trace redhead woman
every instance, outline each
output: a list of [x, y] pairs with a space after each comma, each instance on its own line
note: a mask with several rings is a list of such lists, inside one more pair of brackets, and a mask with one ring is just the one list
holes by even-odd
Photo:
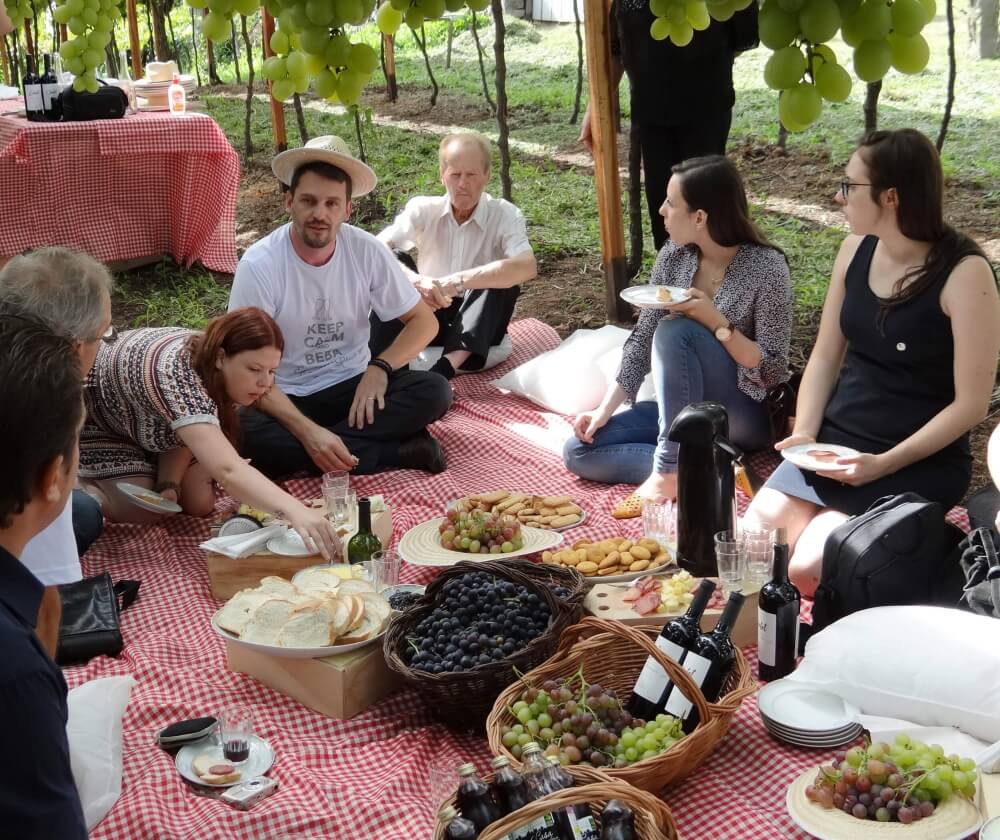
[[934, 144], [916, 130], [878, 131], [867, 136], [850, 158], [837, 197], [852, 231], [836, 257], [817, 338], [801, 383], [792, 434], [775, 445], [780, 450], [801, 443], [840, 444], [858, 451], [857, 456], [837, 458], [831, 469], [809, 472], [784, 461], [754, 499], [746, 516], [753, 526], [786, 527], [791, 550], [790, 575], [804, 595], [812, 595], [818, 585], [824, 544], [831, 530], [882, 497], [912, 491], [948, 509], [962, 500], [972, 476], [968, 431], [986, 417], [995, 378], [1000, 340], [1000, 308], [995, 277], [980, 247], [943, 221], [943, 175]]
[[84, 391], [88, 416], [81, 434], [80, 477], [85, 489], [99, 497], [110, 520], [122, 522], [148, 522], [158, 516], [135, 506], [115, 485], [122, 480], [152, 489], [179, 503], [186, 514], [204, 516], [214, 510], [214, 481], [231, 495], [260, 509], [280, 513], [308, 544], [310, 539], [324, 556], [330, 559], [337, 548], [336, 532], [320, 511], [310, 509], [270, 481], [238, 455], [238, 408], [252, 405], [271, 388], [285, 343], [275, 320], [258, 308], [246, 307], [213, 319], [201, 333], [179, 328], [148, 328], [121, 333], [102, 343]]

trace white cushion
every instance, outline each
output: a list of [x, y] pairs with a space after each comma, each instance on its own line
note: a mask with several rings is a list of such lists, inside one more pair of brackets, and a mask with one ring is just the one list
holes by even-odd
[[[488, 352], [486, 362], [482, 368], [473, 371], [458, 369], [457, 374], [475, 373], [495, 367], [505, 361], [513, 351], [513, 346], [509, 334], [505, 334], [500, 344], [491, 347]], [[443, 350], [442, 346], [428, 346], [409, 364], [410, 370], [428, 370], [440, 359]]]
[[[620, 363], [621, 349], [630, 331], [613, 325], [607, 325], [597, 330], [582, 329], [576, 331], [557, 347], [530, 360], [494, 382], [498, 388], [518, 394], [547, 409], [565, 415], [573, 415], [596, 408], [613, 382]], [[640, 390], [640, 400], [645, 398]]]
[[67, 698], [68, 710], [67, 732], [72, 772], [79, 794], [88, 831], [94, 828], [108, 813], [120, 796], [122, 777], [122, 719], [134, 681], [129, 675], [92, 680], [70, 691]]
[[875, 607], [852, 614], [827, 627], [808, 641], [804, 659], [789, 679], [821, 687], [855, 703], [865, 714], [904, 719], [926, 726], [954, 726], [972, 736], [990, 742], [1000, 741], [1000, 620], [953, 609], [922, 606]]

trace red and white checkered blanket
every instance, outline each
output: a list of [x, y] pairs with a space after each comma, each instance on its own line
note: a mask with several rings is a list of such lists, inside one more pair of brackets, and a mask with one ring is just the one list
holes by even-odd
[[236, 267], [235, 210], [239, 181], [239, 157], [215, 121], [205, 114], [191, 113], [179, 118], [160, 112], [142, 112], [117, 119], [37, 124], [11, 114], [21, 101], [0, 102], [0, 256], [10, 256], [42, 245], [60, 245], [85, 251], [103, 262], [118, 262], [168, 253], [186, 267], [197, 261], [213, 270], [232, 273]]
[[[82, 667], [65, 669], [71, 687], [100, 676], [131, 673], [137, 680], [124, 720], [124, 780], [122, 798], [92, 834], [94, 838], [168, 839], [309, 837], [336, 840], [415, 840], [430, 837], [434, 821], [428, 786], [428, 765], [434, 759], [472, 760], [485, 773], [489, 756], [484, 738], [455, 733], [434, 722], [415, 693], [403, 690], [347, 722], [327, 718], [247, 677], [227, 671], [223, 642], [211, 630], [210, 617], [219, 605], [211, 598], [200, 542], [208, 536], [209, 521], [177, 516], [156, 527], [111, 526], [83, 561], [86, 573], [109, 570], [114, 578], [141, 578], [141, 598], [123, 617], [126, 648], [119, 659], [100, 658]], [[438, 476], [406, 470], [352, 480], [360, 491], [384, 494], [393, 507], [395, 540], [409, 528], [441, 513], [443, 502], [464, 493], [505, 487], [574, 495], [588, 512], [588, 520], [572, 533], [575, 538], [638, 532], [638, 522], [618, 523], [609, 516], [612, 506], [629, 488], [603, 486], [577, 480], [564, 469], [559, 452], [571, 429], [567, 419], [495, 390], [488, 374], [456, 377], [454, 408], [432, 430], [446, 450], [450, 468]], [[699, 771], [666, 795], [685, 840], [807, 838], [792, 823], [783, 806], [786, 786], [804, 769], [820, 763], [828, 754], [787, 748], [770, 739], [758, 717], [753, 697], [740, 710], [729, 734]], [[270, 775], [280, 781], [278, 792], [245, 814], [194, 793], [176, 773], [171, 757], [154, 745], [154, 734], [170, 722], [213, 713], [234, 702], [254, 707], [256, 731], [274, 746], [277, 758]], [[536, 320], [514, 322], [511, 329], [515, 352], [496, 376], [559, 343], [555, 331]], [[302, 498], [318, 495], [318, 480], [291, 481], [290, 489]], [[434, 571], [406, 566], [402, 573], [405, 580], [430, 580]]]

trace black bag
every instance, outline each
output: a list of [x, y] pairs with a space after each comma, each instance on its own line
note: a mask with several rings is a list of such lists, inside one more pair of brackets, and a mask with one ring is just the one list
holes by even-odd
[[825, 542], [820, 583], [814, 597], [812, 634], [850, 613], [872, 607], [893, 605], [926, 604], [956, 605], [961, 591], [960, 569], [954, 559], [954, 549], [964, 536], [959, 529], [945, 521], [942, 506], [912, 493], [878, 499], [865, 513], [851, 518], [833, 531]]
[[72, 85], [67, 86], [59, 93], [63, 120], [72, 121], [79, 121], [99, 119], [122, 118], [128, 111], [128, 98], [126, 93], [120, 88], [98, 80], [102, 85], [96, 93], [74, 91]]
[[970, 533], [960, 546], [961, 556], [960, 562], [965, 578], [961, 606], [981, 615], [1000, 618], [1000, 562], [997, 555], [997, 548], [990, 530], [986, 528], [978, 528]]
[[140, 585], [139, 581], [125, 580], [113, 585], [110, 574], [106, 572], [101, 575], [58, 586], [62, 604], [62, 612], [59, 637], [55, 660], [61, 665], [82, 663], [98, 655], [118, 656], [124, 646], [119, 623], [119, 614], [135, 601]]

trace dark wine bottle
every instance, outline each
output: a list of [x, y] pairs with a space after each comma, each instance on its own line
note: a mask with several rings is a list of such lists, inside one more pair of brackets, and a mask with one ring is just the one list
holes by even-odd
[[[559, 816], [563, 814], [562, 825], [566, 827], [567, 840], [599, 840], [598, 829], [589, 805], [581, 803], [564, 807], [556, 816], [559, 823]], [[554, 789], [560, 790], [574, 786], [574, 778], [563, 767], [558, 756], [549, 755], [547, 759], [549, 766], [547, 773]]]
[[[736, 651], [730, 637], [731, 630], [737, 619], [744, 602], [744, 595], [735, 591], [730, 596], [715, 628], [710, 632], [699, 635], [690, 648], [682, 664], [709, 702], [717, 700], [735, 662]], [[665, 712], [682, 720], [684, 731], [689, 734], [699, 723], [699, 715], [692, 702], [684, 696], [678, 687], [674, 686], [665, 704]]]
[[446, 840], [474, 840], [479, 835], [473, 823], [467, 819], [459, 815], [454, 807], [448, 806], [439, 812], [439, 820], [444, 827], [443, 834]]
[[45, 113], [41, 77], [35, 73], [35, 58], [31, 55], [26, 55], [26, 71], [23, 82], [23, 92], [25, 103], [25, 111], [27, 119], [33, 121], [45, 121]]
[[501, 814], [494, 801], [487, 785], [478, 777], [474, 764], [467, 763], [458, 768], [460, 780], [456, 795], [456, 799], [461, 816], [472, 822], [475, 827], [477, 835], [483, 831], [489, 824], [499, 819]]
[[527, 804], [529, 800], [524, 780], [520, 773], [510, 767], [510, 763], [506, 756], [498, 756], [491, 761], [494, 769], [494, 779], [490, 786], [492, 795], [502, 816], [511, 813]]
[[50, 54], [44, 54], [43, 58], [44, 64], [44, 73], [40, 79], [42, 88], [43, 104], [45, 119], [49, 121], [59, 121], [61, 117], [61, 106], [60, 95], [61, 87], [52, 68], [52, 58]]
[[613, 799], [607, 802], [601, 816], [601, 829], [600, 840], [640, 840], [634, 825], [634, 812], [620, 801]]
[[349, 564], [363, 563], [372, 560], [372, 555], [383, 550], [382, 546], [378, 538], [373, 533], [371, 527], [371, 512], [370, 501], [368, 497], [362, 497], [358, 502], [358, 532], [349, 540], [347, 550]]
[[[685, 614], [672, 619], [664, 625], [655, 643], [664, 654], [675, 662], [681, 663], [687, 651], [700, 633], [700, 620], [716, 586], [715, 582], [706, 578], [701, 581]], [[672, 684], [666, 672], [653, 657], [649, 655], [640, 673], [626, 707], [633, 716], [648, 721], [654, 720], [656, 716], [664, 711], [664, 706]]]
[[773, 578], [760, 589], [758, 604], [758, 632], [759, 680], [771, 681], [785, 677], [794, 670], [798, 651], [799, 617], [801, 599], [800, 592], [788, 578], [789, 551], [785, 529], [778, 529], [775, 534], [773, 554]]
[[[529, 801], [534, 801], [555, 791], [547, 771], [547, 764], [542, 755], [541, 747], [535, 742], [530, 742], [522, 747], [522, 774]], [[557, 821], [555, 814], [545, 813], [509, 836], [510, 840], [565, 840], [564, 831], [566, 827]]]

